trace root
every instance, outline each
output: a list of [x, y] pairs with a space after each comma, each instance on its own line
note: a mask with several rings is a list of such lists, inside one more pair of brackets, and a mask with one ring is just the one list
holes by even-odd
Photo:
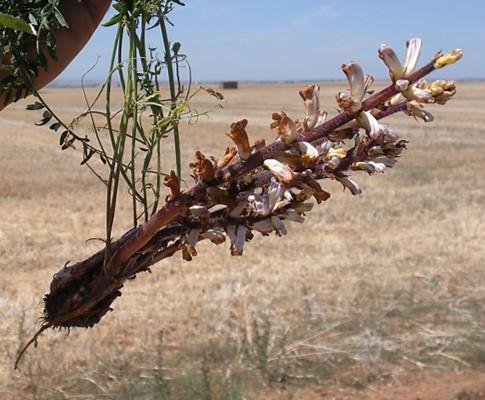
[[26, 352], [31, 345], [34, 344], [34, 347], [37, 347], [37, 342], [38, 338], [45, 330], [49, 329], [52, 325], [49, 323], [44, 323], [34, 335], [24, 346], [20, 351], [16, 359], [14, 366], [14, 370], [17, 370], [18, 368], [19, 363]]

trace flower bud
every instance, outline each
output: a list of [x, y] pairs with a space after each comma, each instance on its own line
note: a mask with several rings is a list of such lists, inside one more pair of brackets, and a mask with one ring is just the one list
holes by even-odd
[[454, 81], [437, 80], [431, 83], [428, 87], [428, 89], [433, 95], [437, 104], [443, 105], [449, 100], [456, 94], [456, 89]]
[[434, 67], [438, 69], [443, 68], [444, 66], [452, 64], [456, 62], [460, 59], [462, 58], [463, 54], [464, 53], [462, 49], [456, 49], [452, 51], [444, 54], [440, 53], [435, 57]]

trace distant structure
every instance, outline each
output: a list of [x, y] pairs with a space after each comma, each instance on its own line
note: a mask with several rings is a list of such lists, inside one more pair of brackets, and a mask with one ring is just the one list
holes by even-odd
[[238, 81], [222, 81], [220, 85], [221, 89], [238, 89]]

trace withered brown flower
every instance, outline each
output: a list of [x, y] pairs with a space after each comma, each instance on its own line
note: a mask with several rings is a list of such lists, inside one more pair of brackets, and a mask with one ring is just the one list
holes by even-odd
[[169, 188], [171, 192], [170, 197], [170, 199], [174, 199], [176, 197], [180, 194], [180, 186], [178, 178], [175, 172], [176, 171], [171, 170], [169, 175], [164, 176], [164, 185]]
[[214, 179], [215, 173], [215, 169], [213, 163], [203, 155], [200, 151], [196, 151], [195, 156], [197, 160], [189, 164], [189, 165], [193, 172], [195, 176], [196, 176], [205, 182], [210, 182]]
[[238, 150], [239, 157], [243, 160], [248, 159], [251, 154], [251, 149], [247, 132], [246, 133], [246, 128], [248, 124], [248, 119], [242, 119], [231, 124], [230, 132], [226, 134], [228, 136], [232, 139], [236, 146]]
[[281, 113], [273, 113], [272, 116], [273, 121], [270, 125], [271, 129], [273, 129], [283, 141], [287, 145], [291, 144], [296, 138], [298, 134], [296, 123], [282, 111]]

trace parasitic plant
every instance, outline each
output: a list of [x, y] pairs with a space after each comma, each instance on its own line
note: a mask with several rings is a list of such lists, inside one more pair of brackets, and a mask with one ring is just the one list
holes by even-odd
[[[341, 66], [350, 88], [337, 94], [336, 99], [339, 112], [331, 118], [320, 108], [318, 84], [308, 85], [299, 92], [304, 110], [299, 120], [283, 112], [273, 113], [270, 126], [277, 138], [269, 144], [249, 136], [250, 122], [244, 119], [231, 123], [226, 136], [234, 143], [217, 157], [196, 152], [194, 161], [190, 163], [194, 183], [188, 190], [182, 191], [180, 184], [182, 163], [180, 155], [179, 124], [183, 118], [193, 118], [199, 115], [189, 106], [194, 94], [202, 90], [222, 101], [222, 95], [209, 87], [194, 90], [181, 84], [180, 67], [186, 62], [178, 43], [170, 44], [167, 34], [167, 16], [179, 0], [119, 1], [114, 4], [117, 13], [108, 24], [117, 26], [108, 78], [98, 97], [105, 95], [106, 108], [98, 111], [93, 103], [88, 103], [88, 110], [70, 123], [63, 123], [36, 92], [39, 102], [30, 108], [44, 108], [43, 124], [51, 122], [51, 129], [61, 131], [60, 142], [65, 150], [80, 142], [83, 152], [83, 162], [94, 171], [106, 187], [106, 229], [105, 248], [85, 260], [64, 267], [54, 275], [49, 292], [45, 297], [44, 324], [27, 346], [36, 341], [38, 335], [47, 328], [91, 327], [102, 319], [118, 296], [125, 282], [160, 261], [180, 253], [188, 262], [197, 255], [197, 244], [206, 239], [217, 245], [228, 242], [232, 256], [242, 256], [246, 244], [257, 234], [284, 236], [288, 222], [303, 223], [313, 206], [329, 200], [330, 194], [324, 188], [326, 180], [336, 180], [354, 196], [362, 192], [353, 176], [361, 172], [372, 175], [393, 167], [408, 143], [380, 121], [399, 111], [430, 123], [434, 116], [424, 107], [429, 104], [444, 104], [455, 95], [455, 82], [440, 80], [429, 82], [423, 79], [435, 70], [457, 61], [464, 54], [460, 49], [447, 53], [438, 52], [424, 67], [416, 68], [422, 44], [418, 37], [408, 41], [404, 64], [390, 47], [382, 45], [377, 52], [389, 69], [391, 84], [375, 92], [371, 88], [373, 77], [365, 74], [359, 64], [352, 62]], [[126, 182], [131, 196], [133, 215], [133, 228], [117, 240], [111, 238], [120, 182]], [[174, 140], [176, 171], [162, 172], [160, 151], [164, 139], [169, 136]], [[145, 33], [150, 26], [159, 30], [164, 53], [163, 59], [158, 58], [154, 49], [147, 47]], [[113, 79], [117, 76], [123, 91], [123, 106], [114, 112], [111, 102]], [[82, 118], [90, 118], [94, 139], [77, 132], [77, 125]], [[161, 76], [167, 73], [169, 98], [163, 99], [161, 92]], [[92, 164], [93, 156], [97, 156], [108, 169], [103, 176]], [[163, 184], [171, 192], [162, 203]], [[32, 90], [26, 75], [26, 88]]]

